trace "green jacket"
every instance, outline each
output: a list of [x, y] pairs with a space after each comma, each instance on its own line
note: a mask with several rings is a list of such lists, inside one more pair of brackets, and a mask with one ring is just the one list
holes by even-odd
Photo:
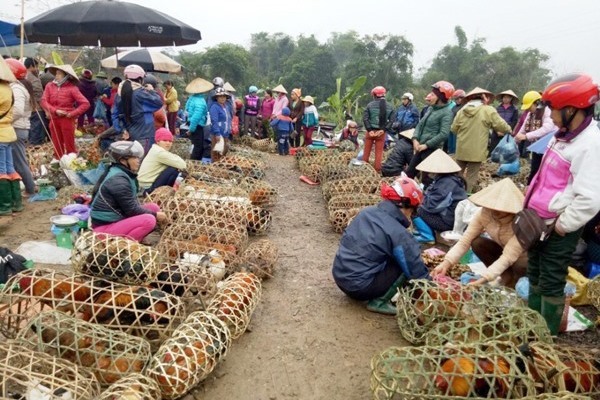
[[487, 160], [488, 154], [488, 143], [490, 130], [506, 133], [511, 132], [511, 128], [502, 118], [494, 107], [487, 105], [483, 105], [480, 101], [476, 100], [468, 103], [457, 113], [451, 128], [457, 135], [456, 156], [456, 160], [471, 162], [483, 162]]
[[435, 149], [442, 148], [448, 137], [450, 130], [450, 126], [452, 122], [453, 116], [450, 105], [446, 104], [447, 105], [435, 105], [429, 108], [424, 117], [419, 122], [415, 129], [413, 140], [417, 140], [421, 144], [427, 145], [428, 149]]
[[367, 131], [378, 130], [385, 129], [385, 125], [393, 119], [394, 110], [392, 104], [386, 100], [386, 116], [384, 126], [380, 126], [379, 116], [380, 112], [380, 99], [378, 98], [369, 102], [363, 113], [363, 123]]

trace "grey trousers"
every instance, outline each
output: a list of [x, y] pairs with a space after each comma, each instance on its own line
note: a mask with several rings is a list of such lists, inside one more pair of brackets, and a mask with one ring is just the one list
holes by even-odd
[[29, 130], [24, 129], [14, 128], [17, 135], [17, 141], [10, 143], [11, 150], [12, 150], [14, 166], [16, 171], [21, 177], [26, 190], [26, 193], [31, 195], [35, 193], [35, 183], [31, 172], [29, 163], [27, 159], [25, 148], [29, 137]]

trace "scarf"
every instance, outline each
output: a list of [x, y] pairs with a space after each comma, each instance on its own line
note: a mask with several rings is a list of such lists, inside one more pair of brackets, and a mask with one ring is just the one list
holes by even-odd
[[53, 82], [59, 87], [60, 87], [66, 83], [69, 79], [69, 77], [68, 75], [63, 78], [64, 79], [59, 80], [55, 79]]

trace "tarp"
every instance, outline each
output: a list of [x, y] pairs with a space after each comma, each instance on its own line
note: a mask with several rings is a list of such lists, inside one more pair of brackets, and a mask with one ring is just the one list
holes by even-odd
[[[0, 21], [0, 46], [3, 47], [19, 45], [20, 43], [20, 38], [15, 35], [14, 31], [17, 25], [8, 22]], [[23, 42], [27, 44], [27, 41]]]

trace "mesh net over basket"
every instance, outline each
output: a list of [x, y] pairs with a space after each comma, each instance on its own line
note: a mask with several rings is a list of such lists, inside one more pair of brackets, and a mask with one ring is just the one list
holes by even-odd
[[485, 342], [491, 340], [510, 341], [518, 345], [532, 341], [552, 343], [552, 338], [545, 321], [539, 313], [528, 308], [520, 307], [515, 307], [504, 310], [485, 314], [474, 323], [462, 319], [443, 322], [433, 325], [426, 334], [424, 340], [426, 345], [434, 346], [447, 344]]
[[331, 216], [332, 211], [343, 209], [361, 208], [366, 206], [375, 205], [381, 202], [381, 198], [379, 195], [371, 194], [358, 193], [352, 194], [342, 194], [331, 198], [328, 203], [328, 211]]
[[215, 296], [209, 305], [208, 311], [214, 314], [221, 320], [226, 323], [230, 330], [233, 339], [240, 337], [245, 331], [250, 321], [253, 312], [260, 299], [262, 289], [260, 279], [252, 273], [239, 272], [229, 276], [219, 288]]
[[244, 227], [237, 226], [235, 230], [220, 228], [213, 226], [205, 225], [203, 226], [190, 223], [178, 223], [170, 226], [164, 231], [163, 238], [166, 239], [188, 241], [219, 250], [240, 254], [246, 246], [248, 241], [248, 234]]
[[[227, 273], [235, 272], [239, 267], [240, 263], [240, 258], [232, 249], [228, 249], [224, 246], [218, 245], [219, 249], [211, 246], [190, 241], [182, 240], [162, 239], [158, 245], [157, 249], [164, 258], [177, 265], [189, 263], [201, 259], [200, 263], [208, 263], [208, 267], [218, 280], [222, 278]], [[220, 262], [215, 262], [209, 255], [217, 250], [219, 258], [221, 257], [224, 265], [222, 266]]]
[[186, 138], [176, 138], [173, 140], [173, 144], [170, 150], [170, 152], [175, 154], [184, 159], [189, 159], [191, 154], [191, 150], [192, 144], [190, 140]]
[[371, 389], [374, 399], [380, 400], [395, 399], [491, 399], [501, 398], [510, 399], [518, 399], [536, 393], [533, 379], [529, 375], [526, 369], [522, 369], [522, 357], [516, 346], [509, 342], [497, 342], [493, 342], [451, 347], [434, 347], [430, 346], [412, 347], [391, 347], [371, 359]]
[[95, 377], [89, 372], [74, 364], [38, 351], [34, 351], [26, 344], [10, 340], [0, 342], [0, 398], [5, 399], [15, 399], [34, 400], [38, 399], [51, 400], [70, 399], [93, 400], [97, 399], [100, 389]]
[[487, 314], [502, 311], [515, 306], [525, 306], [511, 289], [483, 286], [479, 287], [436, 283], [428, 280], [411, 280], [410, 284], [400, 289], [397, 304], [398, 313], [397, 315], [400, 331], [403, 337], [412, 344], [423, 343], [425, 334], [437, 323], [450, 320], [462, 320], [472, 324], [478, 324], [480, 320], [484, 322]]
[[18, 337], [21, 341], [31, 344], [33, 349], [70, 361], [92, 372], [101, 384], [108, 385], [131, 373], [141, 373], [151, 356], [150, 344], [143, 339], [118, 331], [112, 330], [97, 324], [90, 323], [57, 311], [50, 311], [36, 315], [20, 333]]
[[267, 182], [263, 180], [254, 179], [250, 178], [246, 178], [240, 182], [240, 187], [247, 191], [250, 200], [253, 205], [265, 208], [271, 207], [276, 204], [278, 192], [274, 187]]
[[263, 239], [254, 242], [249, 245], [242, 255], [242, 264], [245, 270], [252, 273], [262, 280], [273, 276], [274, 269], [278, 258], [278, 250], [276, 245], [271, 241], [267, 239]]
[[0, 297], [3, 307], [0, 311], [0, 328], [5, 336], [14, 337], [34, 315], [42, 311], [53, 309], [64, 312], [90, 322], [104, 325], [145, 339], [155, 348], [162, 343], [183, 320], [185, 310], [183, 302], [177, 297], [151, 287], [122, 285], [103, 279], [81, 275], [68, 276], [52, 271], [28, 270], [14, 275], [7, 283], [7, 288], [18, 287], [21, 291], [5, 290]]
[[82, 273], [127, 284], [142, 284], [154, 278], [158, 272], [159, 267], [158, 260], [158, 252], [150, 247], [125, 238], [103, 234], [96, 234], [92, 232], [86, 232], [77, 239], [71, 255], [71, 264], [76, 272]]
[[342, 233], [348, 226], [352, 220], [364, 207], [360, 208], [339, 209], [332, 211], [329, 215], [329, 221], [333, 228], [336, 233]]
[[595, 396], [600, 395], [600, 366], [598, 362], [600, 350], [583, 346], [574, 347], [569, 345], [534, 342], [526, 346], [522, 346], [521, 350], [526, 360], [531, 374], [538, 383], [543, 386], [543, 393], [550, 393], [564, 391]]
[[161, 393], [160, 389], [155, 381], [149, 377], [138, 373], [132, 373], [120, 379], [109, 387], [100, 395], [99, 400], [153, 400], [160, 399]]
[[163, 399], [177, 399], [207, 377], [214, 369], [220, 360], [224, 358], [231, 344], [231, 335], [225, 323], [215, 316], [206, 312], [197, 312], [190, 314], [173, 334], [158, 350], [152, 358], [146, 374], [157, 382], [162, 393]]
[[381, 178], [374, 175], [366, 175], [364, 176], [356, 176], [348, 178], [345, 178], [334, 181], [328, 182], [322, 185], [322, 191], [325, 198], [327, 200], [337, 195], [355, 193], [376, 194], [381, 186]]

